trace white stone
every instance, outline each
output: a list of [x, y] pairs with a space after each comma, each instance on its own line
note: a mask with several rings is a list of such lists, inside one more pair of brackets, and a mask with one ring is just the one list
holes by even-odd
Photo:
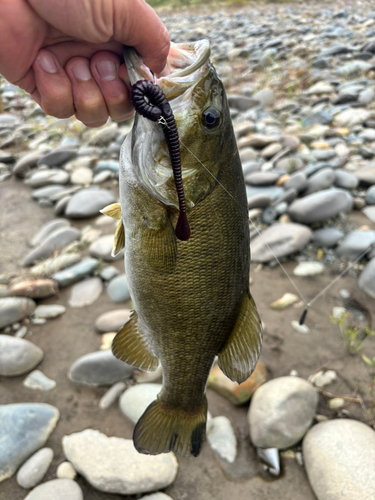
[[101, 294], [103, 290], [103, 285], [101, 279], [97, 277], [93, 277], [85, 280], [74, 285], [71, 291], [71, 295], [69, 301], [69, 305], [76, 308], [81, 307], [92, 304], [98, 299]]
[[324, 265], [322, 263], [318, 262], [300, 262], [293, 271], [293, 274], [297, 276], [304, 277], [316, 275], [323, 273], [324, 269]]
[[307, 334], [311, 332], [310, 331], [309, 327], [305, 324], [300, 325], [299, 321], [293, 320], [291, 323], [292, 327], [299, 333], [303, 334]]
[[145, 384], [135, 385], [128, 388], [121, 397], [119, 403], [121, 411], [128, 420], [134, 424], [136, 424], [149, 405], [154, 401], [161, 390], [162, 385], [160, 384], [143, 383]]
[[315, 386], [321, 388], [325, 387], [325, 386], [329, 385], [336, 380], [337, 380], [337, 376], [335, 371], [333, 370], [327, 370], [326, 372], [320, 371], [319, 371], [313, 375], [310, 379], [311, 383]]
[[17, 483], [22, 487], [26, 489], [32, 488], [38, 484], [42, 481], [53, 459], [54, 453], [51, 448], [43, 448], [30, 457], [21, 467], [18, 471], [17, 476]]
[[62, 479], [69, 479], [74, 480], [77, 474], [77, 473], [73, 466], [70, 462], [64, 461], [57, 467], [56, 474], [57, 478]]
[[235, 461], [237, 453], [237, 440], [230, 420], [224, 416], [220, 416], [212, 418], [207, 433], [207, 439], [210, 446], [221, 458], [230, 463]]
[[50, 391], [56, 387], [56, 382], [48, 377], [39, 370], [34, 370], [27, 376], [23, 382], [23, 385], [28, 388], [37, 390], [46, 391]]
[[30, 492], [24, 500], [83, 500], [83, 494], [81, 489], [79, 485], [75, 482], [69, 479], [54, 479], [38, 486]]

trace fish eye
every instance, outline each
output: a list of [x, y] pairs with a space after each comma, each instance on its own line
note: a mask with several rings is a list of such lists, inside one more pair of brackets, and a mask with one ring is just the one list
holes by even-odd
[[203, 111], [201, 116], [202, 124], [205, 128], [209, 130], [213, 130], [219, 126], [221, 120], [221, 116], [220, 111], [213, 107], [208, 107]]

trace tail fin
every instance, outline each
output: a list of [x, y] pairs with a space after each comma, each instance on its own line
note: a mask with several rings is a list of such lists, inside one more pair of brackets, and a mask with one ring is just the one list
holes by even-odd
[[184, 410], [167, 405], [157, 400], [150, 404], [136, 425], [133, 435], [134, 444], [137, 451], [141, 453], [155, 455], [168, 452], [173, 451], [183, 456], [197, 456], [200, 452], [202, 444], [206, 436], [207, 402], [207, 398], [198, 410], [189, 412]]

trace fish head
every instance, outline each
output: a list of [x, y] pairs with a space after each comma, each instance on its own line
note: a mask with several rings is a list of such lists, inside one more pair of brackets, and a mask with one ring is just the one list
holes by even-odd
[[[233, 137], [232, 127], [224, 88], [210, 60], [210, 46], [208, 40], [201, 40], [193, 43], [172, 44], [163, 76], [155, 77], [135, 51], [129, 48], [125, 48], [125, 59], [131, 84], [144, 79], [151, 81], [161, 88], [169, 102], [175, 118], [180, 142], [182, 178], [187, 208], [191, 209], [208, 195], [216, 187], [221, 163], [220, 159], [224, 144]], [[131, 146], [126, 157], [130, 159], [138, 182], [162, 203], [178, 208], [178, 201], [169, 152], [161, 125], [136, 114], [131, 140]]]

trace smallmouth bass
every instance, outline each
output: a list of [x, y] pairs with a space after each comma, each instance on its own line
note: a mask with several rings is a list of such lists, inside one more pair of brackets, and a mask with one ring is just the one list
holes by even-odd
[[[187, 241], [178, 241], [174, 231], [180, 211], [167, 146], [160, 126], [137, 114], [132, 131], [123, 144], [120, 157], [120, 207], [115, 204], [104, 210], [107, 215], [120, 219], [115, 238], [115, 252], [125, 245], [125, 268], [134, 308], [131, 318], [117, 334], [112, 345], [112, 351], [118, 358], [141, 369], [152, 371], [161, 363], [163, 371], [163, 387], [157, 398], [146, 410], [135, 427], [133, 438], [136, 449], [141, 453], [156, 454], [173, 451], [185, 456], [198, 455], [205, 437], [207, 411], [206, 382], [216, 355], [220, 367], [229, 378], [240, 383], [250, 376], [258, 360], [262, 341], [261, 323], [249, 289], [250, 243], [246, 193], [242, 170], [224, 88], [209, 59], [210, 51], [208, 40], [202, 40], [194, 43], [172, 44], [167, 63], [169, 74], [156, 80], [172, 107], [181, 143], [182, 177], [191, 236]], [[153, 77], [134, 50], [126, 49], [125, 58], [131, 83], [146, 79], [152, 81]]]

